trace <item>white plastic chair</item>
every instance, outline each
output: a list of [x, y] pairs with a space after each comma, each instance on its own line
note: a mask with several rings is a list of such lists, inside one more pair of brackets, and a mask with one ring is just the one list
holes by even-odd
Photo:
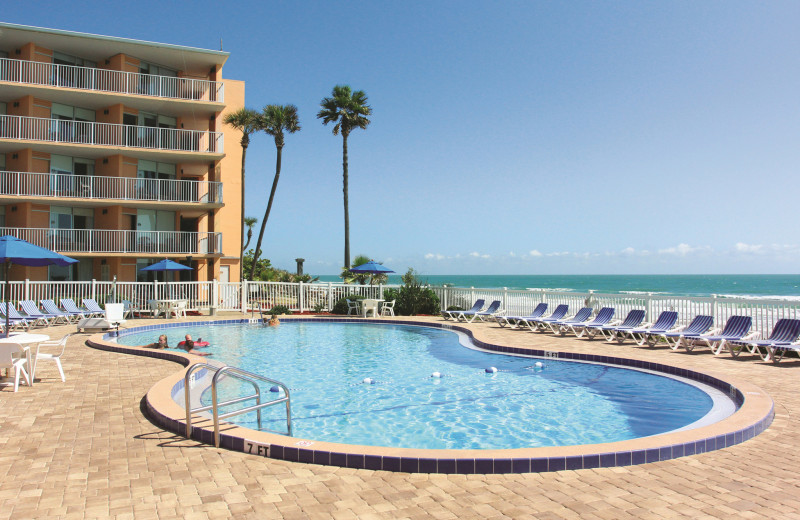
[[168, 318], [170, 313], [176, 317], [176, 318], [180, 316], [187, 318], [187, 303], [184, 299], [176, 302], [170, 307], [168, 311], [167, 316]]
[[107, 303], [104, 312], [105, 316], [105, 320], [113, 327], [118, 329], [120, 324], [124, 323], [126, 320], [124, 319], [125, 309], [123, 303]]
[[31, 380], [25, 368], [27, 361], [27, 347], [14, 343], [0, 343], [0, 369], [14, 369], [14, 392], [18, 392], [20, 374], [23, 375], [28, 386], [31, 386]]
[[360, 305], [358, 301], [359, 300], [351, 300], [347, 299], [346, 302], [347, 302], [348, 310], [347, 314], [348, 316], [354, 313], [357, 315], [360, 314]]
[[157, 318], [161, 312], [161, 307], [158, 301], [154, 299], [150, 300], [149, 299], [147, 303], [149, 311], [151, 313], [152, 313], [153, 318]]
[[380, 314], [383, 316], [389, 315], [394, 316], [394, 310], [393, 310], [396, 300], [392, 300], [391, 302], [382, 302], [381, 305]]
[[[65, 382], [65, 376], [60, 359], [63, 354], [64, 354], [66, 345], [69, 338], [72, 334], [67, 334], [59, 340], [52, 340], [44, 341], [39, 344], [39, 351], [36, 357], [36, 362], [43, 361], [54, 361], [56, 364], [61, 377], [62, 382]], [[42, 352], [43, 348], [48, 349], [52, 349], [52, 352]], [[60, 352], [58, 350], [60, 346]]]

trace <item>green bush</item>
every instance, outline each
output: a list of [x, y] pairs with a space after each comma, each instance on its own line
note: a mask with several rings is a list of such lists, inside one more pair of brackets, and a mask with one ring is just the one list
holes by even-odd
[[450, 305], [452, 306], [448, 306], [447, 311], [461, 311], [465, 310], [464, 308], [458, 305]]
[[347, 315], [348, 309], [346, 300], [360, 300], [365, 298], [360, 295], [352, 295], [344, 296], [338, 300], [331, 311], [332, 314], [340, 314]]
[[292, 313], [288, 307], [284, 305], [278, 305], [271, 308], [267, 313], [271, 315], [291, 315]]
[[411, 316], [420, 314], [437, 315], [440, 313], [440, 302], [438, 297], [433, 290], [428, 287], [423, 287], [423, 283], [416, 272], [410, 267], [408, 272], [402, 276], [403, 285], [397, 291], [396, 298], [383, 297], [387, 300], [396, 299], [395, 310], [395, 314], [400, 315], [409, 315]]

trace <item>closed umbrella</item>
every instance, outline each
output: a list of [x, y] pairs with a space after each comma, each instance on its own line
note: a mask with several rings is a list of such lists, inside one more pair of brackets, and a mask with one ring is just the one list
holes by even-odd
[[6, 315], [5, 334], [8, 335], [10, 322], [8, 308], [10, 292], [9, 275], [9, 269], [12, 264], [31, 266], [47, 266], [51, 265], [64, 266], [78, 262], [76, 260], [10, 235], [0, 236], [0, 261], [4, 262], [5, 290], [4, 295]]

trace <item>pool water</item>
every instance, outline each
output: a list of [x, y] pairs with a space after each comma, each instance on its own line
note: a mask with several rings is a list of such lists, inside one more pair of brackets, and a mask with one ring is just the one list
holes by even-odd
[[[283, 322], [279, 327], [240, 324], [166, 329], [170, 345], [176, 345], [187, 332], [209, 342], [213, 359], [283, 382], [290, 388], [294, 436], [314, 440], [378, 446], [435, 449], [480, 449], [538, 447], [603, 443], [653, 435], [679, 429], [703, 418], [712, 409], [713, 399], [701, 389], [670, 377], [603, 365], [504, 355], [471, 349], [465, 336], [439, 328], [358, 323]], [[285, 409], [280, 406], [264, 410], [264, 427], [285, 432]], [[120, 337], [120, 344], [134, 345], [152, 342], [155, 331]], [[221, 387], [221, 396], [243, 395], [238, 383], [229, 379]], [[244, 427], [257, 428], [255, 413], [231, 419]], [[496, 367], [497, 373], [486, 373], [488, 367]]]

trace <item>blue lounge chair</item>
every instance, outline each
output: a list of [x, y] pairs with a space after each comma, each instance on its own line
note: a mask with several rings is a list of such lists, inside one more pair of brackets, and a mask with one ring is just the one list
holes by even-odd
[[62, 298], [60, 301], [61, 305], [65, 312], [66, 312], [81, 319], [87, 318], [90, 313], [87, 310], [79, 308], [72, 298]]
[[533, 332], [545, 327], [547, 323], [557, 321], [563, 318], [567, 313], [569, 308], [568, 304], [561, 304], [556, 307], [552, 314], [546, 317], [541, 317], [533, 319], [523, 319], [519, 320], [519, 323], [527, 326]]
[[32, 323], [21, 316], [13, 304], [9, 302], [5, 303], [0, 303], [0, 321], [2, 321], [2, 326], [5, 326], [6, 316], [8, 317], [9, 325], [9, 329], [19, 328], [21, 326], [28, 330]]
[[94, 299], [88, 298], [84, 298], [82, 301], [84, 307], [88, 312], [87, 317], [105, 317], [105, 312]]
[[707, 332], [713, 325], [713, 317], [708, 315], [697, 315], [689, 325], [682, 329], [676, 331], [668, 332], [658, 335], [665, 340], [672, 350], [677, 350], [686, 338], [695, 338]]
[[678, 318], [678, 313], [674, 311], [663, 311], [659, 316], [655, 323], [646, 327], [636, 328], [622, 332], [623, 340], [627, 337], [632, 338], [638, 346], [646, 345], [653, 347], [658, 340], [659, 335], [672, 331]]
[[621, 342], [624, 341], [624, 336], [620, 341], [619, 336], [626, 331], [639, 327], [645, 316], [645, 311], [643, 310], [636, 309], [630, 311], [622, 323], [617, 325], [610, 325], [601, 327], [600, 331], [609, 343], [616, 340]]
[[55, 317], [41, 312], [33, 300], [24, 300], [19, 302], [22, 309], [26, 313], [26, 318], [30, 321], [34, 321], [34, 325], [39, 324], [46, 326], [48, 326], [55, 321]]
[[[71, 323], [76, 321], [80, 319], [78, 315], [74, 315], [70, 313], [65, 312], [58, 308], [57, 304], [51, 299], [41, 299], [40, 302], [45, 311], [49, 314], [56, 315], [64, 317], [67, 321]], [[81, 317], [83, 313], [79, 313]]]
[[800, 336], [800, 320], [796, 319], [780, 319], [776, 323], [769, 337], [763, 340], [733, 340], [726, 342], [725, 347], [733, 357], [737, 357], [742, 351], [746, 350], [753, 354], [757, 354], [765, 361], [772, 361], [776, 363], [780, 362], [784, 356], [789, 350], [793, 350], [797, 351], [798, 345], [794, 345]]
[[505, 314], [506, 311], [500, 309], [502, 302], [498, 300], [492, 302], [488, 308], [484, 311], [477, 312], [475, 316], [482, 321], [486, 321], [486, 319], [490, 319], [500, 315]]
[[615, 313], [615, 308], [609, 307], [605, 307], [600, 309], [594, 319], [585, 323], [567, 325], [568, 329], [578, 337], [583, 337], [585, 333], [590, 340], [599, 332], [599, 328], [608, 324], [612, 320]]
[[[484, 307], [485, 303], [485, 299], [477, 299], [470, 310], [466, 311], [472, 313], [480, 311]], [[445, 310], [441, 312], [445, 320], [450, 319], [456, 319], [456, 314], [460, 313], [465, 311], [454, 310], [450, 311]]]
[[587, 322], [591, 317], [593, 310], [591, 307], [583, 307], [573, 317], [555, 321], [548, 322], [547, 325], [553, 333], [565, 335], [570, 325], [581, 324]]
[[727, 342], [746, 339], [750, 339], [755, 334], [748, 334], [752, 326], [752, 318], [748, 316], [742, 316], [734, 315], [729, 318], [721, 332], [714, 331], [707, 335], [701, 335], [695, 338], [687, 338], [683, 343], [685, 349], [689, 352], [693, 351], [698, 346], [710, 348], [715, 355], [721, 353]]
[[533, 320], [542, 317], [548, 306], [548, 303], [539, 303], [530, 315], [526, 316], [507, 316], [499, 315], [495, 317], [498, 324], [502, 327], [508, 324], [510, 328], [518, 328], [519, 322], [522, 320]]
[[480, 314], [491, 314], [498, 311], [502, 301], [495, 300], [483, 311], [454, 311], [453, 314], [455, 317], [456, 321], [460, 321], [462, 319], [466, 322], [472, 322]]

